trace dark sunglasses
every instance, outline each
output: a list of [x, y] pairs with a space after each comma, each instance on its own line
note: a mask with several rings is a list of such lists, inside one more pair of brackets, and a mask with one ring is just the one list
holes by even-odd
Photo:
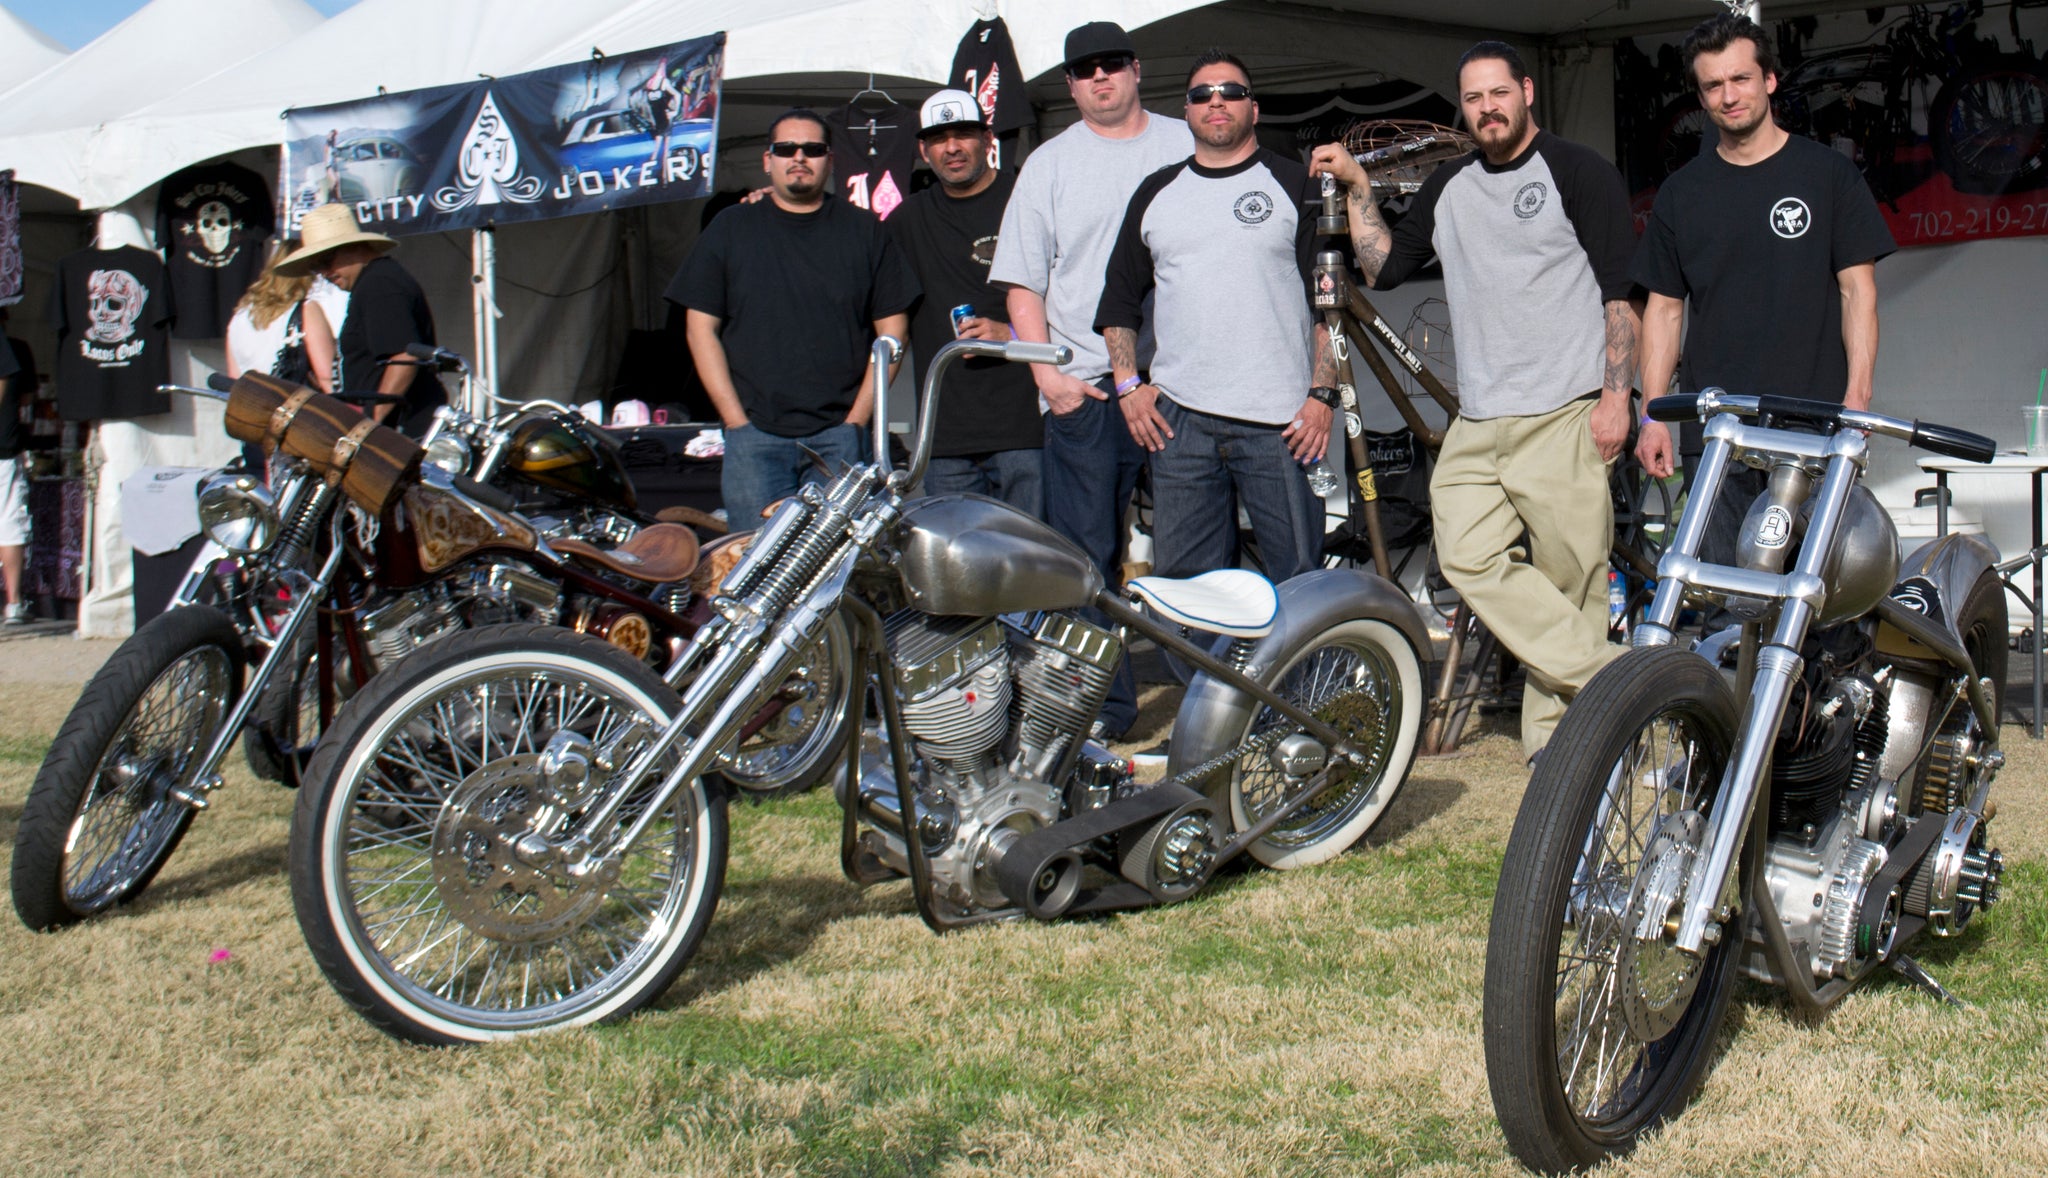
[[821, 142], [778, 141], [770, 144], [768, 150], [775, 157], [786, 159], [795, 157], [800, 154], [807, 158], [814, 159], [826, 156], [829, 151], [828, 144]]
[[1114, 75], [1122, 72], [1131, 66], [1134, 60], [1131, 56], [1122, 54], [1113, 54], [1102, 56], [1086, 58], [1067, 66], [1066, 71], [1069, 78], [1076, 80], [1092, 79], [1099, 71], [1105, 75]]
[[1218, 84], [1207, 84], [1191, 87], [1187, 92], [1187, 105], [1203, 105], [1208, 103], [1214, 95], [1220, 95], [1224, 100], [1234, 102], [1248, 99], [1253, 95], [1249, 86], [1238, 82], [1226, 82]]

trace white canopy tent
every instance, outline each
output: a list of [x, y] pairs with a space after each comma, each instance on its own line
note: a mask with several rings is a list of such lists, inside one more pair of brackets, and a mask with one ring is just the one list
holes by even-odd
[[5, 8], [0, 8], [0, 98], [63, 59], [69, 53], [64, 46], [26, 23]]

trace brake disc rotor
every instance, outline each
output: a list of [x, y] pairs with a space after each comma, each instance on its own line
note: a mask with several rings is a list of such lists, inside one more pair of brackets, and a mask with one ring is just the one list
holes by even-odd
[[534, 867], [514, 855], [514, 844], [547, 816], [537, 755], [521, 754], [496, 760], [470, 775], [453, 790], [437, 816], [431, 843], [432, 870], [440, 899], [450, 913], [480, 935], [504, 942], [522, 943], [554, 940], [582, 924], [602, 902], [606, 888], [593, 876], [578, 881], [563, 873]]
[[[1685, 1012], [1702, 974], [1703, 959], [1677, 950], [1663, 929], [1670, 913], [1677, 904], [1705, 830], [1705, 820], [1697, 811], [1686, 810], [1662, 820], [1646, 845], [1620, 932], [1622, 943], [1617, 963], [1620, 1003], [1629, 1032], [1641, 1042], [1654, 1042], [1669, 1033]], [[1647, 917], [1653, 921], [1654, 935], [1646, 940], [1636, 935]]]

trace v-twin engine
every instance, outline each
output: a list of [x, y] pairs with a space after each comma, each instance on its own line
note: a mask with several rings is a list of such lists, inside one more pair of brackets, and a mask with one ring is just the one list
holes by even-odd
[[931, 869], [934, 895], [957, 916], [1011, 907], [995, 879], [1005, 849], [1018, 838], [1078, 810], [1106, 804], [1116, 794], [1115, 758], [1085, 740], [1123, 651], [1117, 635], [1062, 612], [990, 618], [933, 616], [906, 609], [886, 619], [885, 634], [895, 672], [894, 690], [911, 751], [916, 816], [906, 825], [894, 773], [882, 749], [871, 748], [863, 758], [859, 810], [872, 826], [860, 835], [861, 850], [899, 874], [910, 874], [905, 826], [914, 825]]

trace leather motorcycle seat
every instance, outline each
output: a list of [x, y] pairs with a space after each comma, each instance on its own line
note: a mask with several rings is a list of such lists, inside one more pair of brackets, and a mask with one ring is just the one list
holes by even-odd
[[1277, 619], [1278, 599], [1274, 585], [1260, 574], [1243, 569], [1222, 569], [1183, 579], [1144, 576], [1128, 582], [1127, 590], [1169, 622], [1232, 637], [1257, 638], [1270, 633]]
[[689, 525], [695, 529], [719, 536], [729, 533], [729, 526], [727, 522], [701, 510], [681, 505], [661, 509], [655, 514], [658, 521]]
[[572, 538], [551, 541], [551, 546], [556, 552], [591, 566], [641, 581], [658, 584], [686, 580], [696, 568], [699, 557], [699, 543], [692, 529], [676, 523], [656, 523], [641, 530], [625, 542], [609, 550]]

